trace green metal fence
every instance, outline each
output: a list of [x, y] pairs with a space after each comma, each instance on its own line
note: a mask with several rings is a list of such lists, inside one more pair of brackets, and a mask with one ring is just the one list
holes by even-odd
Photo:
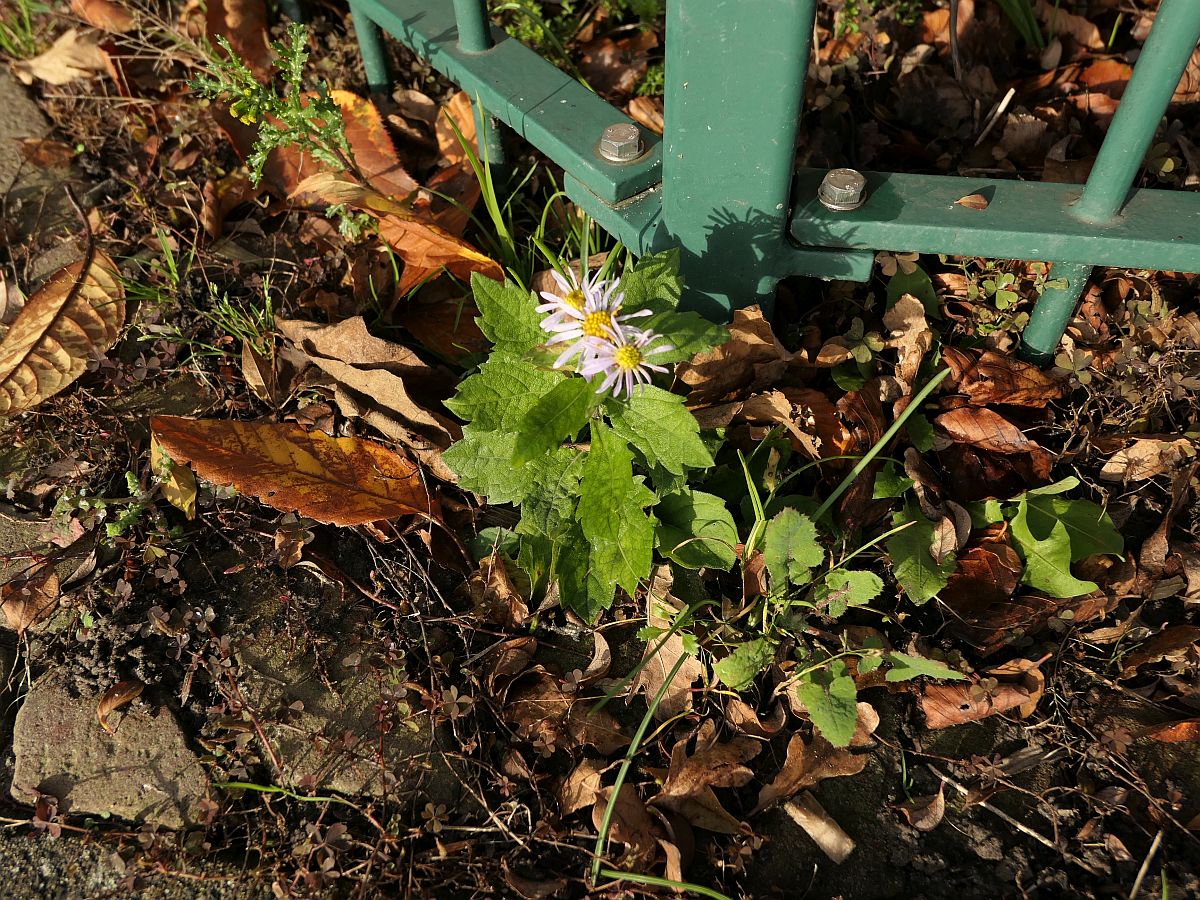
[[[1086, 186], [867, 171], [859, 197], [854, 172], [796, 169], [794, 155], [818, 0], [667, 0], [664, 136], [661, 140], [488, 21], [485, 0], [350, 0], [370, 87], [381, 92], [390, 87], [381, 29], [397, 38], [481, 102], [488, 115], [518, 133], [564, 169], [567, 194], [636, 254], [681, 247], [688, 304], [715, 319], [727, 318], [732, 308], [755, 302], [768, 304], [777, 281], [789, 274], [866, 281], [878, 250], [1050, 261], [1067, 286], [1045, 290], [1025, 331], [1023, 353], [1043, 362], [1052, 356], [1094, 265], [1200, 272], [1200, 194], [1133, 188], [1143, 160], [1200, 36], [1200, 0], [1163, 0]], [[990, 201], [983, 211], [954, 203], [966, 194], [983, 194]]]

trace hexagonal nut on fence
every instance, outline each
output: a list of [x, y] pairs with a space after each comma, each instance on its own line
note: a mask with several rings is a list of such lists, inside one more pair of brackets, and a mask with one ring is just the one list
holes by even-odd
[[639, 157], [643, 151], [643, 146], [639, 129], [636, 125], [629, 123], [622, 123], [607, 126], [602, 133], [597, 149], [601, 157], [610, 162], [629, 162]]

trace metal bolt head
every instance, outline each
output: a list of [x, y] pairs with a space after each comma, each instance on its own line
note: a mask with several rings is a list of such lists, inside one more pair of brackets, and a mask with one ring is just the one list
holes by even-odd
[[836, 168], [826, 173], [818, 190], [818, 198], [823, 205], [832, 211], [850, 211], [858, 208], [863, 204], [866, 181], [865, 176], [857, 170], [846, 168]]
[[598, 146], [598, 151], [601, 157], [611, 162], [628, 162], [640, 156], [642, 152], [642, 142], [638, 126], [628, 123], [621, 123], [607, 126], [602, 133]]

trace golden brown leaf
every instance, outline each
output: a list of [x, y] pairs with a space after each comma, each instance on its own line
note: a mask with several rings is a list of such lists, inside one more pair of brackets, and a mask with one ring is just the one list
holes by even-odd
[[103, 693], [99, 699], [97, 707], [97, 717], [100, 725], [108, 733], [113, 733], [108, 724], [108, 717], [114, 712], [122, 707], [127, 705], [140, 696], [146, 686], [140, 681], [132, 680], [118, 682]]
[[944, 782], [939, 782], [937, 794], [914, 798], [910, 801], [899, 803], [898, 807], [910, 825], [922, 832], [932, 831], [942, 821], [945, 811]]
[[234, 487], [276, 509], [299, 514], [330, 525], [358, 525], [410, 515], [438, 518], [437, 502], [429, 495], [417, 465], [379, 444], [352, 437], [335, 438], [291, 424], [192, 419], [160, 415], [152, 420], [151, 427], [165, 451], [178, 463], [190, 463], [198, 475], [217, 484]]
[[985, 674], [997, 682], [986, 689], [980, 683], [962, 682], [925, 685], [921, 693], [920, 702], [929, 729], [935, 730], [977, 720], [1016, 709], [1022, 718], [1031, 715], [1044, 689], [1044, 677], [1038, 668], [1039, 663], [1023, 659], [1016, 659], [988, 670]]
[[1119, 450], [1105, 463], [1100, 472], [1100, 480], [1126, 483], [1145, 480], [1170, 473], [1196, 456], [1196, 448], [1194, 442], [1185, 438], [1175, 440], [1139, 439], [1129, 446]]
[[135, 19], [124, 5], [113, 0], [71, 0], [70, 7], [75, 14], [92, 26], [113, 33], [125, 33], [136, 27]]
[[57, 608], [60, 597], [60, 582], [55, 570], [47, 565], [39, 565], [20, 577], [12, 579], [0, 588], [0, 608], [3, 612], [7, 625], [21, 635], [30, 628], [47, 619]]
[[750, 737], [737, 737], [726, 743], [718, 743], [716, 725], [712, 720], [704, 720], [697, 735], [695, 753], [687, 754], [688, 737], [678, 741], [672, 749], [670, 764], [660, 792], [651, 801], [652, 805], [673, 810], [686, 818], [692, 826], [719, 833], [735, 834], [739, 829], [739, 822], [722, 805], [713, 791], [713, 787], [741, 787], [753, 777], [753, 771], [742, 764], [757, 755], [762, 745]]
[[955, 201], [956, 204], [972, 210], [984, 210], [988, 208], [989, 202], [987, 198], [981, 194], [970, 194], [962, 197]]
[[1105, 41], [1097, 25], [1084, 16], [1073, 13], [1061, 8], [1061, 4], [1047, 0], [1037, 0], [1036, 12], [1046, 25], [1059, 37], [1068, 37], [1081, 47], [1092, 50], [1101, 50], [1105, 48]]
[[939, 415], [934, 423], [954, 441], [1004, 454], [1022, 453], [1040, 449], [1038, 445], [1025, 436], [1016, 425], [989, 409], [965, 407]]
[[477, 154], [476, 122], [469, 96], [465, 91], [458, 91], [450, 99], [436, 117], [435, 128], [440, 157], [452, 166], [463, 166], [468, 164], [468, 158], [451, 123], [456, 127], [471, 151]]
[[160, 478], [163, 497], [175, 507], [185, 513], [188, 520], [194, 520], [196, 515], [197, 484], [192, 471], [185, 466], [176, 464], [164, 450], [159, 443], [156, 435], [152, 433], [150, 449], [151, 463], [153, 470]]
[[752, 390], [773, 385], [783, 373], [793, 356], [776, 338], [770, 325], [758, 306], [735, 310], [729, 329], [730, 339], [724, 343], [696, 356], [693, 360], [677, 367], [676, 374], [690, 389], [688, 401], [690, 406], [707, 405], [723, 401], [748, 388]]
[[1200, 719], [1190, 719], [1177, 722], [1156, 726], [1147, 730], [1144, 735], [1160, 742], [1169, 743], [1196, 742], [1200, 741]]
[[0, 344], [0, 416], [11, 415], [33, 407], [67, 387], [85, 371], [89, 355], [106, 352], [117, 340], [125, 315], [124, 289], [115, 276], [117, 266], [104, 253], [96, 252], [93, 262], [81, 281], [84, 261], [75, 262], [58, 271], [29, 299]]
[[518, 628], [529, 618], [528, 606], [513, 584], [502, 556], [491, 555], [481, 560], [478, 570], [468, 580], [468, 589], [475, 607], [475, 613], [481, 620], [510, 630]]
[[557, 792], [560, 815], [566, 816], [586, 806], [593, 805], [600, 794], [602, 789], [601, 781], [602, 775], [608, 765], [605, 761], [585, 758], [574, 770], [565, 777]]
[[972, 405], [983, 406], [994, 403], [1043, 407], [1050, 401], [1062, 396], [1064, 382], [1049, 372], [1012, 356], [989, 350], [982, 351], [943, 348], [943, 359], [951, 370], [952, 383], [956, 392], [965, 396]]
[[[625, 868], [641, 871], [644, 864], [654, 859], [658, 849], [658, 840], [664, 836], [661, 828], [649, 812], [632, 785], [627, 783], [622, 785], [616, 799], [610, 824], [609, 839], [627, 845], [628, 851], [622, 863]], [[592, 811], [593, 826], [598, 830], [601, 826], [613, 787], [604, 788], [598, 797]]]
[[664, 131], [664, 104], [661, 97], [645, 96], [640, 96], [630, 99], [627, 109], [629, 116], [636, 122], [655, 134], [662, 135]]
[[1196, 645], [1200, 643], [1200, 627], [1188, 625], [1178, 625], [1169, 627], [1146, 641], [1133, 652], [1123, 658], [1122, 678], [1132, 677], [1142, 665], [1167, 661], [1179, 666], [1191, 655], [1197, 653]]
[[627, 745], [629, 741], [616, 719], [605, 710], [592, 710], [594, 700], [580, 698], [564, 690], [558, 679], [541, 669], [536, 668], [510, 689], [504, 711], [505, 720], [514, 726], [521, 736], [531, 741], [539, 741], [546, 747], [573, 749], [588, 745], [594, 746], [606, 756]]

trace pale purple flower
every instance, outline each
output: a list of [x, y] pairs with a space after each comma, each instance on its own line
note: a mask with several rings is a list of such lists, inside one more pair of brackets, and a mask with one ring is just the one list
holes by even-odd
[[571, 342], [553, 364], [559, 369], [578, 356], [577, 366], [588, 364], [612, 339], [612, 333], [621, 331], [621, 323], [631, 319], [652, 315], [648, 309], [624, 315], [619, 314], [624, 298], [623, 292], [617, 291], [617, 280], [594, 282], [582, 308], [564, 303], [558, 312], [562, 317], [551, 326], [546, 320], [541, 326], [554, 335], [547, 341], [547, 346]]
[[620, 397], [623, 390], [627, 397], [632, 397], [635, 384], [650, 384], [652, 371], [667, 372], [666, 367], [647, 361], [654, 355], [672, 350], [673, 346], [668, 344], [650, 345], [661, 337], [652, 331], [618, 326], [607, 329], [608, 340], [595, 342], [592, 356], [581, 364], [579, 373], [589, 379], [598, 374], [604, 374], [605, 378], [598, 389], [599, 394], [611, 389], [614, 397]]
[[551, 275], [558, 287], [559, 292], [541, 291], [540, 295], [546, 302], [536, 307], [537, 312], [550, 314], [541, 323], [544, 329], [552, 332], [566, 320], [573, 318], [571, 313], [583, 310], [592, 296], [602, 289], [604, 283], [598, 271], [590, 279], [585, 271], [582, 283], [577, 279], [573, 270], [568, 269], [568, 278], [556, 270], [551, 270]]

